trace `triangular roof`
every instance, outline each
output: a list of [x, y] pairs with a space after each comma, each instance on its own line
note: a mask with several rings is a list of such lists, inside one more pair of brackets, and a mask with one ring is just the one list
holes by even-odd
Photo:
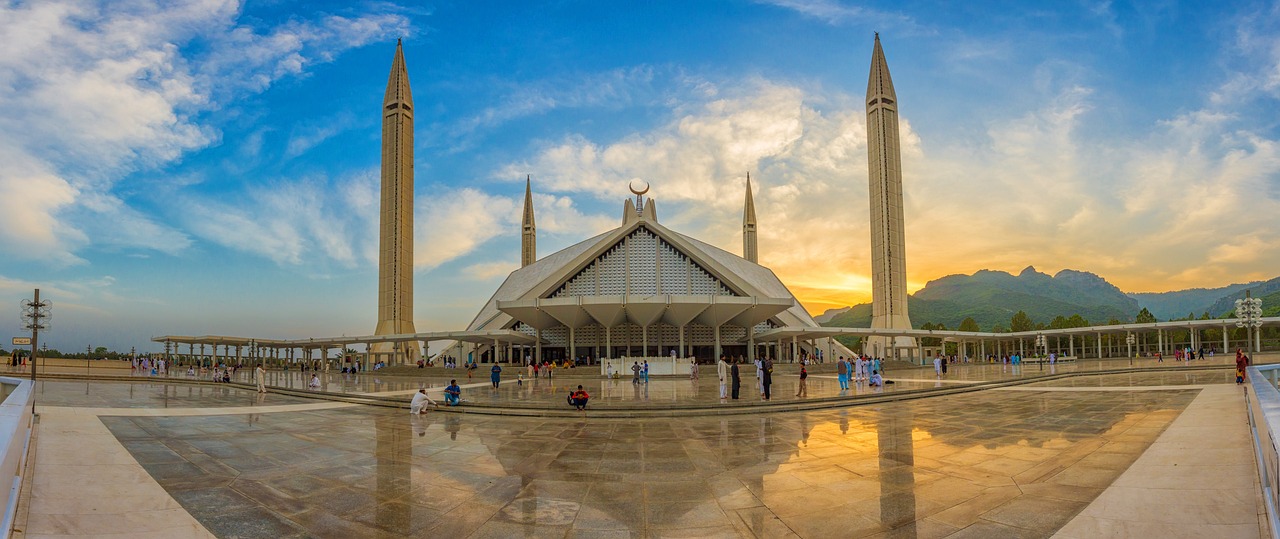
[[[504, 327], [514, 320], [498, 309], [498, 301], [528, 300], [548, 297], [639, 228], [644, 228], [668, 244], [730, 289], [735, 295], [794, 299], [793, 295], [771, 270], [711, 245], [672, 231], [646, 215], [629, 220], [619, 227], [559, 251], [511, 273], [473, 320], [468, 329]], [[797, 301], [793, 306], [776, 316], [783, 325], [818, 326]]]

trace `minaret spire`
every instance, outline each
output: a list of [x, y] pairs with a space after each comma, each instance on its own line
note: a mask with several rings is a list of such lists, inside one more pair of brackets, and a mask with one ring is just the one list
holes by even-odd
[[[877, 32], [873, 48], [866, 100], [872, 268], [872, 328], [912, 329], [907, 307], [902, 175], [897, 98], [879, 37]], [[902, 349], [915, 350], [914, 338], [871, 337], [863, 352], [878, 357], [892, 358]]]
[[[401, 43], [398, 39], [381, 111], [382, 121], [382, 142], [379, 253], [378, 317], [375, 335], [416, 334], [413, 318], [413, 264], [414, 180], [413, 153], [414, 139], [413, 102]], [[390, 364], [415, 362], [419, 355], [419, 348], [413, 343], [377, 343], [371, 351], [376, 355], [391, 355], [374, 359], [386, 359]]]
[[527, 175], [526, 182], [526, 189], [522, 222], [521, 268], [532, 264], [536, 261], [536, 228], [531, 191], [531, 176]]
[[755, 208], [753, 199], [749, 172], [747, 172], [746, 189], [744, 205], [743, 224], [743, 258], [754, 263], [758, 263], [757, 224]]

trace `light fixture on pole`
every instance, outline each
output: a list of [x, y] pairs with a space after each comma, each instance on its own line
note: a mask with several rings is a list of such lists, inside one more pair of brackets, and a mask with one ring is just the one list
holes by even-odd
[[1042, 334], [1038, 334], [1035, 340], [1035, 344], [1038, 350], [1040, 348], [1045, 348], [1045, 355], [1040, 357], [1040, 369], [1043, 370], [1046, 355], [1047, 357], [1047, 342], [1045, 336]]
[[1249, 343], [1247, 347], [1252, 348], [1252, 353], [1257, 354], [1260, 350], [1260, 328], [1262, 324], [1262, 298], [1251, 298], [1251, 291], [1247, 290], [1246, 297], [1235, 301], [1235, 310], [1237, 318], [1236, 327], [1247, 328], [1246, 336]]
[[1128, 333], [1125, 341], [1128, 346], [1128, 352], [1129, 360], [1131, 367], [1133, 364], [1133, 350], [1132, 348], [1136, 340], [1132, 333]]

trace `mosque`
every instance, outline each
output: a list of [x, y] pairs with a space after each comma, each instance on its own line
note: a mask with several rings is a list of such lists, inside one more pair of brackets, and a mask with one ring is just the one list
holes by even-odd
[[[689, 368], [687, 358], [709, 361], [722, 355], [753, 359], [760, 355], [788, 361], [805, 356], [832, 357], [855, 354], [833, 338], [841, 332], [819, 326], [772, 270], [759, 264], [756, 214], [749, 174], [745, 183], [741, 256], [667, 228], [659, 222], [657, 206], [647, 183], [635, 179], [630, 186], [633, 197], [622, 201], [620, 226], [538, 259], [531, 179], [527, 178], [521, 230], [521, 267], [511, 273], [463, 331], [417, 332], [413, 320], [413, 101], [402, 46], [398, 41], [382, 106], [382, 154], [378, 318], [373, 335], [285, 340], [211, 336], [196, 337], [166, 336], [152, 339], [165, 344], [166, 353], [181, 352], [175, 345], [187, 345], [187, 354], [205, 356], [205, 345], [213, 346], [213, 356], [241, 358], [247, 348], [250, 360], [310, 361], [314, 351], [329, 359], [329, 350], [364, 345], [363, 363], [407, 364], [425, 355], [424, 346], [433, 341], [450, 341], [462, 348], [458, 353], [485, 363], [575, 359], [602, 365], [601, 358], [649, 358], [656, 374]], [[875, 41], [867, 94], [867, 116], [873, 300], [873, 321], [862, 352], [881, 357], [914, 356], [920, 352], [907, 314], [901, 164], [898, 135], [897, 100], [878, 36]]]

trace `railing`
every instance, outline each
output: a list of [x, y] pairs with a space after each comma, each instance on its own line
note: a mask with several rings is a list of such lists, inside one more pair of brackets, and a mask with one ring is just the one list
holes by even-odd
[[1277, 381], [1280, 377], [1280, 364], [1248, 367], [1248, 389], [1247, 394], [1249, 409], [1248, 415], [1254, 440], [1263, 498], [1267, 511], [1271, 538], [1280, 539], [1280, 508], [1277, 504], [1277, 495], [1280, 491], [1280, 422], [1280, 390], [1277, 390]]
[[0, 452], [0, 485], [3, 479], [11, 479], [11, 488], [7, 490], [0, 486], [0, 494], [3, 498], [4, 515], [2, 532], [4, 538], [10, 537], [16, 514], [18, 500], [21, 489], [33, 422], [32, 402], [34, 397], [32, 381], [13, 378], [0, 377], [0, 381], [7, 393], [0, 405]]

